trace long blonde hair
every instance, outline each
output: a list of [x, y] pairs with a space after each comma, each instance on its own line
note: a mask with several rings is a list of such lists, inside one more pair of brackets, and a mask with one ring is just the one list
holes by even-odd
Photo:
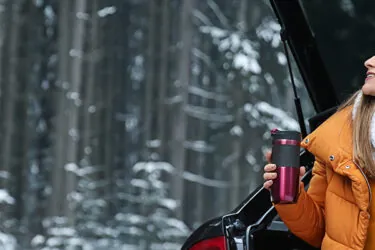
[[[375, 162], [373, 158], [374, 149], [371, 143], [371, 131], [370, 133], [372, 117], [375, 111], [375, 99], [373, 96], [363, 95], [360, 101], [353, 121], [352, 120], [353, 150], [353, 158], [356, 163], [360, 166], [369, 177], [375, 178]], [[362, 91], [360, 90], [355, 93], [346, 101], [338, 107], [339, 111], [347, 107], [355, 105], [353, 104], [358, 94]]]

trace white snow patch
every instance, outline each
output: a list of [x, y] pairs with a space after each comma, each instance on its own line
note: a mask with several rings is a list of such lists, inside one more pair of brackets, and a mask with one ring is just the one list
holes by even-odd
[[0, 189], [0, 204], [10, 204], [10, 205], [15, 203], [15, 199], [9, 194], [7, 190], [3, 189]]
[[285, 54], [281, 52], [278, 52], [277, 55], [278, 63], [281, 65], [286, 65], [287, 63], [287, 59]]
[[209, 179], [204, 177], [200, 175], [195, 174], [187, 171], [184, 171], [182, 175], [182, 177], [186, 180], [193, 182], [198, 183], [202, 185], [207, 186], [221, 188], [225, 188], [229, 187], [229, 182], [217, 180]]
[[76, 233], [76, 230], [72, 228], [65, 227], [61, 227], [59, 228], [51, 228], [47, 231], [52, 235], [59, 236], [69, 236], [73, 237]]
[[111, 15], [115, 13], [116, 13], [117, 10], [115, 6], [107, 6], [109, 7], [105, 7], [99, 10], [97, 13], [99, 17], [105, 17], [109, 15]]
[[129, 213], [123, 214], [125, 213], [119, 213], [115, 215], [115, 219], [119, 221], [122, 221], [127, 222], [133, 225], [140, 224], [146, 224], [148, 220], [147, 217], [142, 216], [137, 214]]
[[258, 61], [253, 58], [252, 58], [247, 55], [240, 53], [236, 54], [234, 56], [233, 64], [235, 68], [241, 69], [247, 72], [249, 72], [249, 71], [254, 73], [257, 74], [261, 73], [261, 68], [258, 62]]
[[84, 200], [85, 197], [81, 194], [82, 193], [77, 192], [74, 191], [69, 194], [69, 195], [71, 198], [72, 199], [76, 202], [80, 202]]
[[52, 247], [56, 247], [61, 246], [64, 242], [64, 240], [62, 238], [58, 237], [52, 237], [48, 239], [46, 243], [47, 246]]
[[273, 117], [274, 121], [278, 124], [280, 128], [285, 129], [295, 130], [299, 130], [299, 124], [295, 119], [291, 117], [284, 111], [278, 108], [272, 106], [268, 103], [264, 102], [260, 102], [254, 105], [259, 112], [266, 114]]
[[252, 108], [252, 105], [248, 103], [247, 102], [244, 106], [244, 111], [247, 112], [251, 112]]
[[45, 240], [46, 240], [44, 236], [40, 235], [36, 235], [36, 237], [35, 235], [31, 241], [31, 246], [34, 247], [38, 246], [42, 244], [44, 244]]
[[271, 19], [265, 19], [260, 26], [256, 29], [257, 36], [267, 42], [270, 42], [272, 47], [276, 48], [280, 46], [281, 41], [280, 34], [281, 27], [278, 23]]
[[64, 167], [65, 170], [68, 171], [76, 173], [77, 172], [79, 168], [77, 164], [73, 162], [69, 163], [67, 163]]
[[96, 111], [96, 106], [92, 105], [91, 104], [88, 108], [88, 112], [91, 113], [95, 113]]
[[165, 250], [170, 250], [181, 249], [181, 245], [176, 243], [167, 242], [165, 243], [152, 243], [150, 247], [150, 250], [158, 250], [162, 249]]
[[195, 141], [185, 141], [184, 143], [184, 147], [187, 148], [191, 149], [195, 151], [204, 153], [207, 152], [211, 152], [214, 150], [214, 146], [207, 144], [207, 142], [202, 140], [197, 140]]
[[169, 163], [167, 162], [137, 162], [133, 167], [133, 171], [136, 173], [142, 171], [142, 170], [148, 173], [150, 173], [154, 171], [161, 170], [171, 173], [174, 171], [174, 167]]
[[80, 246], [85, 244], [85, 241], [83, 239], [75, 237], [67, 239], [68, 245], [73, 246]]
[[200, 26], [200, 31], [206, 34], [212, 34], [210, 35], [214, 38], [222, 38], [228, 35], [228, 32], [222, 29], [212, 26], [202, 26], [201, 28]]
[[76, 49], [71, 49], [69, 52], [69, 54], [72, 58], [73, 57], [81, 59], [83, 58], [84, 52], [82, 50]]
[[250, 153], [249, 153], [247, 154], [246, 155], [246, 159], [249, 164], [252, 165], [256, 164], [257, 161], [255, 157]]
[[2, 248], [0, 249], [7, 250], [16, 250], [17, 248], [17, 242], [15, 237], [9, 234], [7, 234], [0, 232], [0, 244]]
[[165, 198], [159, 200], [159, 204], [171, 210], [172, 210], [176, 209], [179, 205], [179, 201], [178, 203], [176, 200]]
[[267, 73], [264, 74], [264, 77], [267, 83], [271, 85], [275, 83], [275, 81], [271, 74], [267, 72]]
[[243, 33], [237, 32], [231, 32], [212, 26], [203, 26], [199, 28], [201, 32], [206, 34], [210, 34], [213, 39], [214, 44], [218, 46], [219, 51], [225, 52], [226, 51], [230, 51], [234, 53], [233, 58], [233, 66], [238, 69], [245, 71], [242, 73], [251, 72], [257, 74], [261, 73], [261, 68], [258, 62], [259, 54], [254, 48], [253, 44], [255, 43], [246, 38]]
[[243, 130], [240, 126], [236, 125], [235, 126], [231, 128], [230, 133], [231, 135], [242, 136], [243, 134]]
[[77, 12], [76, 15], [77, 19], [85, 20], [85, 21], [90, 19], [90, 15], [88, 13], [82, 12]]
[[152, 148], [157, 148], [161, 146], [161, 140], [157, 139], [153, 140], [150, 140], [146, 142], [147, 147]]
[[71, 172], [77, 175], [78, 176], [85, 176], [91, 174], [92, 174], [99, 171], [97, 168], [97, 167], [92, 166], [88, 166], [80, 168], [76, 163], [72, 162], [71, 163], [67, 163], [64, 167], [65, 170], [69, 172]]
[[130, 183], [132, 186], [144, 189], [149, 189], [150, 186], [148, 182], [144, 180], [140, 179], [132, 179]]

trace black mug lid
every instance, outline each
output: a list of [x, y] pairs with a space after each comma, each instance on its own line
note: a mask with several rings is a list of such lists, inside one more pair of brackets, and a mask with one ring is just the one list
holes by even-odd
[[276, 130], [272, 130], [271, 132], [272, 138], [273, 140], [284, 139], [292, 140], [301, 141], [301, 133], [297, 131], [288, 130], [284, 131]]

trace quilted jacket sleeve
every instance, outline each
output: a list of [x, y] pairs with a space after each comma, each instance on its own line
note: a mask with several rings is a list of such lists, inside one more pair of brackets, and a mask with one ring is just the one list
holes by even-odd
[[327, 187], [326, 170], [324, 164], [316, 160], [313, 167], [313, 174], [308, 191], [305, 191], [303, 183], [300, 184], [300, 194], [296, 204], [278, 204], [274, 206], [283, 221], [294, 234], [315, 247], [319, 247], [320, 246], [325, 233], [325, 211], [324, 207], [325, 203], [325, 195]]

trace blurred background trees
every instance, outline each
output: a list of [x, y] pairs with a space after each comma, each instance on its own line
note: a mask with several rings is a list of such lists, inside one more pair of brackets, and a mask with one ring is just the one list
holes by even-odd
[[[267, 1], [257, 0], [203, 0], [0, 0], [0, 184], [0, 242], [10, 249], [177, 249], [192, 230], [206, 220], [232, 209], [262, 182], [263, 155], [269, 146], [270, 128], [299, 129], [295, 117], [292, 91], [286, 68], [286, 58], [279, 37], [280, 28]], [[301, 82], [297, 80], [306, 118], [314, 112]]]

